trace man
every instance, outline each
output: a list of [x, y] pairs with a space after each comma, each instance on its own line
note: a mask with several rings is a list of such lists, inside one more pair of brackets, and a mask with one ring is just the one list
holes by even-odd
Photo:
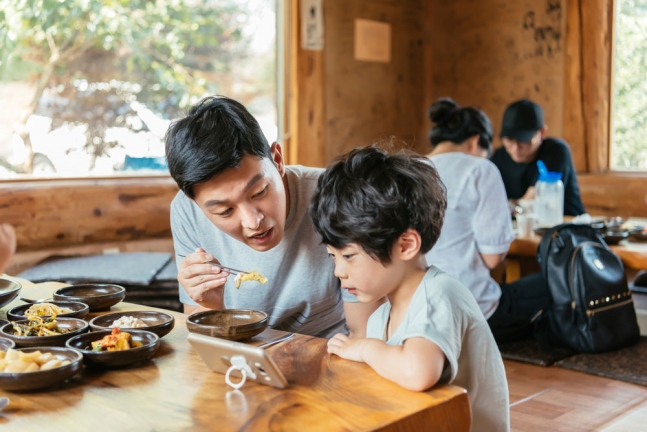
[[[364, 336], [368, 317], [379, 304], [366, 305], [358, 302], [355, 297], [342, 291], [334, 273], [334, 265], [313, 226], [307, 210], [322, 169], [294, 166], [285, 166], [281, 146], [275, 142], [269, 145], [256, 120], [240, 103], [225, 97], [209, 97], [192, 107], [186, 117], [172, 124], [166, 136], [166, 154], [171, 175], [181, 190], [171, 204], [171, 225], [178, 268], [181, 300], [187, 313], [211, 309], [253, 309], [265, 311], [270, 317], [270, 328], [324, 337], [349, 329], [351, 337]], [[229, 273], [213, 263], [241, 270], [257, 270], [268, 279], [268, 283], [244, 282], [238, 289]]]
[[536, 161], [542, 160], [549, 171], [562, 173], [562, 181], [564, 185], [564, 214], [574, 216], [586, 213], [581, 200], [576, 174], [568, 145], [562, 140], [555, 138], [547, 138], [546, 133], [548, 128], [544, 121], [544, 116], [542, 108], [530, 100], [520, 100], [509, 105], [504, 113], [501, 133], [502, 147], [496, 150], [491, 160], [498, 168], [503, 179], [508, 199], [514, 202], [520, 199], [535, 199], [535, 184], [539, 175]]

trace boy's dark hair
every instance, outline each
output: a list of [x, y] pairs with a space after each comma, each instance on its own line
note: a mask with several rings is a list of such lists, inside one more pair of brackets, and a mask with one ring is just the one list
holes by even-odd
[[445, 187], [436, 170], [426, 158], [404, 150], [392, 154], [373, 145], [368, 147], [354, 150], [334, 161], [320, 177], [314, 197], [309, 208], [315, 229], [323, 237], [323, 243], [339, 249], [353, 243], [361, 247], [368, 255], [384, 264], [391, 262], [391, 251], [398, 238], [409, 228], [416, 230], [422, 238], [421, 253], [428, 253], [440, 235], [447, 203]]
[[222, 96], [203, 98], [199, 103], [190, 108], [186, 117], [172, 123], [165, 136], [166, 154], [170, 173], [182, 191], [190, 198], [194, 198], [193, 189], [195, 184], [207, 181], [228, 168], [236, 168], [240, 166], [243, 155], [250, 155], [271, 158], [270, 147], [257, 121], [238, 101]]
[[479, 136], [478, 146], [488, 151], [488, 157], [492, 148], [493, 130], [491, 122], [485, 113], [480, 109], [473, 107], [461, 107], [454, 101], [450, 98], [440, 98], [431, 105], [428, 111], [428, 117], [436, 125], [429, 132], [428, 136], [433, 147], [442, 142], [449, 141], [459, 145], [469, 138], [475, 135]]

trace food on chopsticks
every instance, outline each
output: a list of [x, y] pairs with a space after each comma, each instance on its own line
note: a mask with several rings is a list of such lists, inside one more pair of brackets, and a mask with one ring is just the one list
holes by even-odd
[[255, 281], [264, 284], [269, 280], [257, 271], [256, 270], [246, 273], [240, 273], [236, 276], [235, 280], [235, 285], [237, 289], [240, 288], [241, 283], [247, 281]]
[[142, 342], [134, 341], [132, 338], [131, 334], [126, 332], [121, 332], [119, 328], [113, 328], [111, 334], [105, 336], [100, 340], [91, 342], [91, 350], [96, 352], [109, 351], [120, 351], [143, 346]]
[[138, 318], [131, 316], [123, 316], [116, 320], [111, 324], [110, 328], [138, 328], [149, 327], [146, 323]]
[[64, 314], [73, 312], [72, 310], [67, 308], [61, 308], [56, 305], [49, 303], [36, 303], [29, 307], [25, 312], [25, 316], [50, 316]]
[[56, 319], [56, 315], [53, 315], [45, 319], [39, 316], [28, 316], [29, 321], [26, 323], [20, 322], [18, 323], [11, 321], [14, 331], [14, 335], [19, 336], [33, 336], [37, 337], [44, 336], [51, 336], [63, 334], [70, 332], [70, 329], [60, 328]]
[[60, 360], [51, 353], [42, 353], [38, 350], [30, 353], [10, 349], [6, 352], [0, 350], [0, 372], [9, 373], [16, 373], [42, 371], [52, 369], [70, 364], [70, 360]]

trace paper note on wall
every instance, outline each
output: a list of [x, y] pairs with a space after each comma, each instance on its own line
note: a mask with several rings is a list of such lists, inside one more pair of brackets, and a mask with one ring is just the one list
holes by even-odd
[[391, 25], [387, 23], [362, 19], [355, 19], [355, 29], [354, 56], [356, 60], [388, 63], [391, 59]]
[[300, 6], [301, 28], [301, 48], [308, 50], [323, 50], [324, 42], [324, 26], [323, 19], [322, 0], [301, 0]]

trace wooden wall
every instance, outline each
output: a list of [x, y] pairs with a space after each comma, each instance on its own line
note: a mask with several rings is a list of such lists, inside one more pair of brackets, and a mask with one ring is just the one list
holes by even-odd
[[461, 105], [474, 105], [480, 107], [492, 120], [496, 136], [495, 145], [500, 146], [499, 133], [504, 109], [509, 103], [522, 98], [529, 98], [544, 107], [549, 133], [561, 136], [564, 128], [564, 70], [565, 0], [455, 0], [450, 2], [442, 0], [430, 0], [429, 16], [430, 48], [430, 69], [427, 76], [430, 81], [430, 93], [425, 97], [427, 106], [436, 98], [446, 96], [454, 98]]
[[[382, 136], [395, 136], [421, 151], [427, 150], [426, 139], [421, 141], [416, 135], [422, 126], [421, 108], [424, 102], [424, 89], [425, 74], [424, 54], [425, 20], [426, 2], [422, 0], [393, 1], [379, 0], [325, 1], [324, 95], [325, 99], [325, 162], [357, 146], [365, 146], [377, 140]], [[392, 43], [391, 60], [388, 64], [354, 60], [354, 23], [357, 18], [379, 21], [391, 24]]]
[[[293, 11], [293, 40], [295, 80], [291, 83], [291, 122], [288, 146], [288, 162], [314, 166], [325, 166], [335, 157], [359, 146], [365, 146], [384, 137], [394, 136], [402, 141], [400, 145], [422, 152], [429, 151], [426, 136], [421, 137], [418, 132], [427, 126], [424, 111], [426, 84], [427, 29], [426, 13], [429, 3], [425, 0], [340, 0], [324, 2], [325, 38], [323, 52], [302, 50], [298, 42], [299, 35], [298, 8]], [[386, 64], [354, 60], [354, 25], [357, 18], [390, 23], [392, 38], [391, 61]]]
[[2, 212], [2, 222], [10, 223], [15, 227], [18, 241], [18, 254], [6, 271], [12, 275], [48, 256], [60, 254], [64, 255], [100, 253], [107, 249], [172, 251], [170, 223], [170, 204], [178, 189], [174, 181], [170, 178], [145, 178], [94, 180], [37, 181], [5, 183], [0, 186], [0, 208]]

